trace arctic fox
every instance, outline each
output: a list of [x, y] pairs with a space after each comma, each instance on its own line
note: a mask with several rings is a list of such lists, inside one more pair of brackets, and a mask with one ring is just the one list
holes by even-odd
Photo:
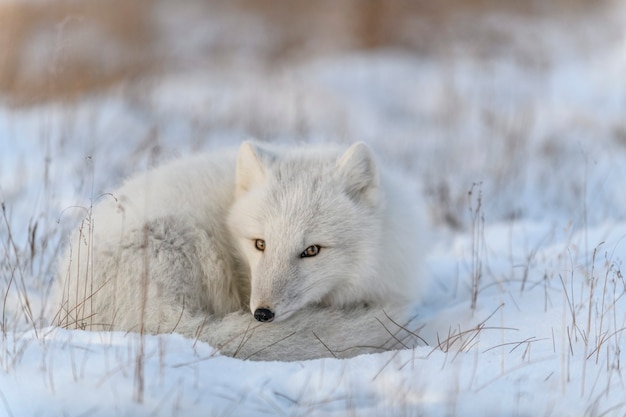
[[55, 324], [65, 327], [99, 330], [118, 330], [149, 333], [177, 332], [208, 342], [226, 355], [263, 360], [298, 360], [325, 357], [347, 357], [362, 353], [413, 346], [419, 339], [406, 325], [411, 319], [412, 305], [420, 298], [423, 239], [422, 211], [415, 195], [380, 169], [367, 145], [358, 142], [345, 151], [332, 147], [287, 148], [244, 142], [238, 150], [227, 150], [178, 160], [134, 177], [97, 205], [75, 233], [61, 261], [54, 297]]

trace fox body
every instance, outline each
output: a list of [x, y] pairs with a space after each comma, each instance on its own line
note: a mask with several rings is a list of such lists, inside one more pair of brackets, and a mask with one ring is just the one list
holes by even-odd
[[380, 169], [367, 146], [359, 142], [346, 150], [332, 147], [284, 148], [246, 142], [238, 149], [180, 159], [136, 176], [95, 206], [74, 236], [61, 261], [53, 303], [55, 323], [64, 327], [158, 333], [176, 331], [208, 342], [225, 354], [246, 358], [299, 360], [328, 356], [350, 356], [360, 353], [411, 346], [414, 336], [405, 326], [411, 318], [411, 307], [421, 294], [420, 268], [423, 238], [422, 213], [413, 193]]

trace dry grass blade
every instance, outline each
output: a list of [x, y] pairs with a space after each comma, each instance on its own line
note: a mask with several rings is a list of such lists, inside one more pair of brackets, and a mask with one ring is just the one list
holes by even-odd
[[417, 318], [417, 315], [409, 319], [405, 325], [401, 325], [389, 316], [386, 311], [383, 310], [385, 317], [400, 329], [406, 332], [410, 336], [412, 336], [418, 340], [426, 346], [429, 346], [428, 342], [419, 335], [416, 331], [418, 331], [425, 327], [425, 324], [424, 324], [414, 331], [408, 330], [408, 323], [410, 323]]
[[246, 360], [251, 358], [268, 349], [292, 337], [297, 333], [294, 332], [287, 335], [280, 339], [275, 341], [261, 349], [258, 350], [252, 353], [245, 358]]
[[314, 332], [313, 333], [314, 337], [318, 340], [331, 355], [335, 358], [337, 358], [336, 354], [332, 351], [328, 345]]
[[[38, 334], [38, 327], [32, 311], [26, 286], [25, 276], [22, 264], [19, 260], [21, 257], [20, 252], [15, 241], [11, 228], [11, 225], [7, 216], [6, 207], [3, 201], [2, 204], [2, 213], [3, 221], [7, 229], [7, 243], [10, 248], [6, 249], [7, 255], [11, 254], [14, 257], [15, 263], [12, 269], [11, 276], [5, 295], [6, 300], [9, 289], [8, 287], [15, 281], [17, 294], [19, 299], [22, 311], [25, 316], [27, 321], [30, 325], [36, 334]], [[14, 273], [17, 269], [20, 279], [17, 281], [14, 280]], [[6, 302], [3, 308], [3, 310], [6, 306]], [[3, 324], [5, 318], [3, 316]]]
[[478, 296], [483, 273], [483, 262], [485, 254], [484, 243], [484, 232], [485, 220], [482, 208], [482, 183], [474, 183], [468, 193], [470, 217], [471, 217], [472, 252], [471, 267], [472, 279], [471, 283], [472, 287], [471, 294], [471, 309], [475, 310], [477, 306]]

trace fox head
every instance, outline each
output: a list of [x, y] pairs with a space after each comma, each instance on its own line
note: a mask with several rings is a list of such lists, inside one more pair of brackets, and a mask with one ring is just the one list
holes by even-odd
[[377, 218], [380, 202], [379, 173], [368, 147], [362, 143], [355, 144], [343, 153], [331, 150], [281, 150], [246, 142], [241, 145], [237, 159], [235, 201], [229, 214], [228, 226], [250, 268], [250, 308], [256, 319], [264, 322], [284, 320], [299, 309], [311, 304], [344, 305], [354, 300], [362, 291], [362, 275], [370, 274], [377, 255], [380, 228]]

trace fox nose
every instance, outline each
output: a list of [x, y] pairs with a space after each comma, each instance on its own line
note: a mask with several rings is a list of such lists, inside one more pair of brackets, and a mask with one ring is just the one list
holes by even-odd
[[270, 309], [264, 308], [257, 308], [254, 313], [254, 315], [255, 319], [261, 322], [269, 322], [273, 321], [274, 317], [274, 313]]

